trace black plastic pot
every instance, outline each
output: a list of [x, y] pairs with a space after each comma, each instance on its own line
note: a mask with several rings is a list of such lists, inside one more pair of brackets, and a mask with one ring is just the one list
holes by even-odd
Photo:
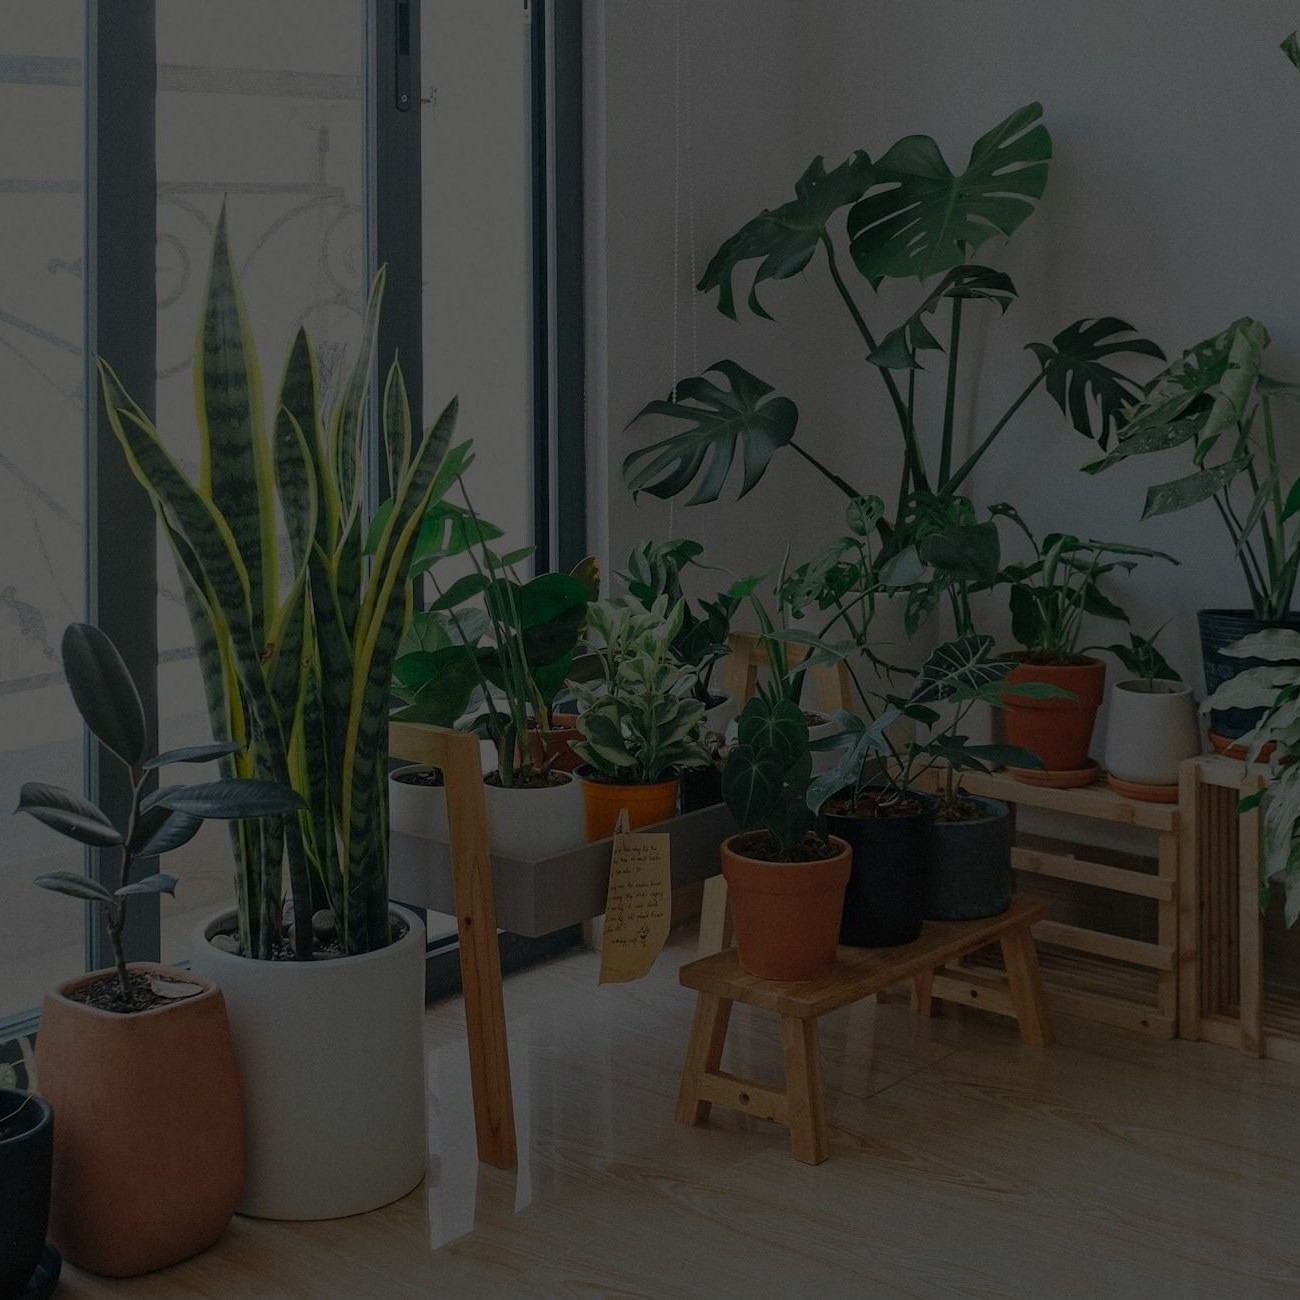
[[826, 819], [831, 833], [848, 842], [852, 851], [851, 875], [846, 891], [840, 938], [842, 944], [863, 947], [893, 947], [914, 941], [921, 933], [926, 880], [928, 831], [937, 801], [926, 795], [913, 795], [923, 806], [923, 812], [907, 817], [853, 817], [829, 814]]
[[[1265, 661], [1253, 658], [1237, 658], [1221, 654], [1223, 647], [1266, 628], [1279, 628], [1300, 631], [1300, 614], [1276, 621], [1261, 621], [1249, 610], [1206, 609], [1198, 611], [1198, 617], [1206, 690], [1208, 695], [1223, 684], [1247, 669], [1267, 666]], [[1211, 710], [1209, 728], [1215, 736], [1234, 740], [1248, 733], [1257, 725], [1263, 713], [1263, 709], [1241, 709]]]
[[929, 826], [927, 882], [923, 906], [926, 920], [966, 920], [998, 915], [1010, 907], [1013, 885], [1011, 862], [1012, 830], [1008, 806], [995, 800], [971, 799], [988, 812], [986, 817], [957, 821], [934, 820]]
[[0, 1129], [0, 1148], [0, 1300], [23, 1296], [43, 1253], [49, 1220], [53, 1142], [53, 1112], [48, 1103], [34, 1094], [0, 1088], [0, 1118], [11, 1117]]
[[716, 765], [711, 764], [705, 766], [685, 769], [681, 772], [680, 785], [680, 807], [683, 814], [714, 806], [722, 802], [721, 773]]

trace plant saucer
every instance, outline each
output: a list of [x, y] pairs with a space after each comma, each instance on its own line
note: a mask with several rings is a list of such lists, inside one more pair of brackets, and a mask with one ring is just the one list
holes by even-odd
[[1128, 781], [1108, 773], [1106, 779], [1110, 788], [1120, 795], [1137, 801], [1170, 804], [1178, 803], [1179, 798], [1179, 788], [1177, 784], [1161, 785]]
[[[1210, 730], [1207, 735], [1215, 751], [1225, 757], [1244, 761], [1247, 755], [1247, 747], [1241, 743], [1239, 738], [1225, 737]], [[1270, 741], [1261, 751], [1256, 760], [1258, 762], [1265, 762], [1271, 757], [1275, 747], [1275, 743]]]
[[1090, 758], [1084, 767], [1077, 769], [1051, 770], [1007, 766], [1006, 771], [1017, 780], [1025, 784], [1043, 788], [1063, 789], [1084, 787], [1093, 784], [1101, 775], [1100, 765]]

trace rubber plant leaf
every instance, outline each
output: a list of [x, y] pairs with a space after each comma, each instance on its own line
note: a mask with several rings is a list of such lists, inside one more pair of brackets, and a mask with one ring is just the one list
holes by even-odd
[[63, 788], [38, 782], [28, 782], [22, 786], [16, 812], [27, 813], [56, 831], [81, 843], [95, 847], [112, 847], [122, 844], [124, 838], [104, 812], [89, 801]]
[[61, 655], [68, 684], [77, 708], [87, 726], [103, 745], [129, 766], [139, 765], [145, 756], [146, 726], [144, 711], [134, 682], [120, 654], [108, 636], [93, 625], [74, 623], [66, 627], [61, 644]]

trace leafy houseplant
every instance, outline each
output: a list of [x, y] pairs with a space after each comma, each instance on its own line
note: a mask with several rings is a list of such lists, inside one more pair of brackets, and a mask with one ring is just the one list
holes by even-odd
[[762, 979], [803, 979], [821, 975], [833, 965], [849, 869], [849, 845], [825, 834], [823, 821], [806, 803], [812, 768], [807, 721], [796, 703], [775, 692], [754, 695], [739, 717], [737, 742], [727, 759], [723, 775], [724, 798], [742, 832], [723, 843], [720, 856], [734, 911], [739, 960], [746, 971]]
[[[315, 353], [300, 328], [289, 348], [269, 422], [263, 409], [259, 367], [222, 212], [216, 231], [194, 361], [201, 467], [194, 483], [105, 361], [99, 366], [108, 415], [131, 468], [148, 493], [177, 562], [197, 645], [214, 735], [239, 747], [223, 761], [225, 774], [274, 781], [301, 794], [306, 809], [235, 833], [236, 908], [199, 929], [192, 957], [194, 969], [217, 980], [225, 993], [244, 1076], [259, 1081], [245, 1096], [248, 1160], [242, 1209], [271, 1217], [308, 1218], [362, 1212], [408, 1192], [424, 1176], [424, 1058], [407, 1043], [420, 1041], [424, 942], [420, 917], [391, 906], [388, 893], [387, 710], [393, 665], [411, 604], [409, 572], [422, 520], [470, 462], [469, 444], [450, 447], [457, 412], [454, 400], [423, 435], [415, 430], [400, 366], [389, 367], [378, 408], [395, 501], [367, 558], [363, 446], [383, 270], [370, 293], [357, 360], [331, 413], [322, 410]], [[285, 858], [292, 895], [292, 944], [285, 945], [283, 918]], [[337, 1059], [367, 1059], [365, 1079], [339, 1078]], [[276, 498], [289, 545], [276, 538]], [[315, 962], [322, 947], [342, 959]], [[275, 961], [290, 949], [297, 962]]]
[[579, 704], [578, 726], [583, 738], [572, 747], [587, 766], [582, 770], [588, 839], [599, 839], [611, 834], [620, 809], [627, 807], [633, 827], [666, 819], [675, 812], [679, 771], [708, 762], [709, 752], [703, 741], [705, 707], [694, 695], [695, 670], [677, 660], [671, 649], [685, 617], [682, 603], [670, 607], [663, 595], [647, 611], [609, 600], [594, 603], [588, 611], [588, 640], [600, 668], [599, 683], [572, 682]]
[[[1163, 357], [1157, 346], [1114, 317], [1076, 321], [1046, 343], [1030, 343], [1027, 350], [1036, 364], [1019, 395], [987, 429], [960, 429], [959, 354], [965, 313], [982, 305], [1006, 314], [1017, 294], [1006, 274], [969, 260], [996, 235], [1010, 237], [1031, 214], [1046, 185], [1052, 144], [1038, 104], [1029, 104], [1013, 113], [975, 142], [966, 170], [954, 174], [931, 137], [906, 136], [874, 162], [861, 150], [830, 171], [816, 157], [796, 184], [794, 199], [754, 217], [717, 249], [697, 287], [716, 294], [719, 311], [737, 319], [735, 277], [743, 265], [757, 263], [747, 302], [755, 316], [771, 319], [757, 292], [766, 281], [790, 279], [822, 259], [832, 288], [865, 348], [868, 367], [885, 391], [903, 442], [904, 464], [892, 516], [877, 521], [888, 557], [924, 546], [960, 559], [959, 571], [987, 572], [990, 525], [976, 522], [974, 508], [960, 492], [984, 455], [1038, 388], [1044, 387], [1076, 429], [1105, 445], [1136, 385], [1112, 365], [1119, 357]], [[794, 402], [732, 360], [722, 360], [701, 376], [679, 380], [671, 400], [650, 402], [637, 417], [661, 416], [688, 427], [628, 455], [622, 469], [629, 488], [668, 499], [694, 488], [691, 505], [718, 499], [740, 449], [743, 461], [742, 497], [760, 481], [777, 451], [789, 447], [851, 499], [864, 496], [850, 481], [821, 462], [796, 435], [800, 413]], [[858, 296], [897, 278], [921, 280], [921, 299], [904, 320], [873, 328]], [[923, 360], [936, 352], [945, 358], [946, 371], [936, 378], [932, 421], [938, 448], [927, 448]], [[855, 285], [846, 276], [840, 249], [846, 237]]]

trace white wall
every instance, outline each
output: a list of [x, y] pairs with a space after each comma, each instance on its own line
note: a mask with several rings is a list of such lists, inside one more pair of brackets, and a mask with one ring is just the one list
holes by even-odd
[[[1056, 149], [1048, 192], [1035, 217], [1004, 247], [987, 245], [978, 257], [1011, 273], [1022, 297], [1003, 320], [971, 310], [964, 392], [969, 431], [982, 432], [1034, 372], [1022, 346], [1082, 316], [1110, 313], [1127, 318], [1173, 353], [1246, 313], [1262, 318], [1273, 333], [1272, 372], [1300, 375], [1299, 259], [1294, 218], [1300, 207], [1300, 79], [1277, 45], [1300, 21], [1300, 9], [1279, 0], [1103, 0], [1045, 5], [1036, 0], [803, 0], [701, 0], [682, 6], [684, 46], [689, 50], [699, 268], [721, 240], [761, 208], [785, 201], [804, 165], [819, 152], [833, 165], [856, 147], [877, 156], [904, 133], [931, 133], [958, 170], [975, 138], [1018, 105], [1040, 98]], [[607, 0], [589, 7], [592, 125], [590, 187], [594, 232], [605, 229], [604, 261], [593, 260], [592, 291], [602, 295], [607, 370], [593, 386], [590, 432], [599, 483], [608, 493], [607, 545], [618, 560], [632, 537], [664, 531], [668, 513], [659, 503], [632, 509], [617, 464], [639, 437], [621, 430], [636, 408], [668, 387], [672, 320], [675, 4], [670, 0]], [[1165, 647], [1178, 668], [1200, 687], [1194, 609], [1246, 603], [1243, 584], [1212, 509], [1139, 523], [1146, 483], [1185, 472], [1181, 460], [1139, 462], [1093, 479], [1076, 472], [1092, 450], [1041, 393], [1030, 402], [972, 483], [977, 501], [1012, 500], [1037, 529], [1063, 529], [1174, 550], [1184, 561], [1178, 570], [1149, 564], [1126, 588], [1136, 627], [1146, 630], [1175, 615]], [[897, 430], [878, 383], [861, 363], [861, 348], [819, 261], [800, 279], [767, 287], [763, 298], [780, 323], [725, 321], [703, 297], [698, 302], [701, 364], [728, 354], [790, 394], [800, 405], [802, 438], [854, 481], [891, 498], [898, 467]], [[739, 505], [676, 510], [676, 529], [701, 536], [741, 569], [772, 562], [788, 541], [799, 555], [832, 534], [838, 498], [795, 458], [782, 455], [761, 487]], [[688, 338], [688, 270], [681, 269], [682, 329]], [[910, 288], [891, 297], [900, 320], [917, 294]]]

